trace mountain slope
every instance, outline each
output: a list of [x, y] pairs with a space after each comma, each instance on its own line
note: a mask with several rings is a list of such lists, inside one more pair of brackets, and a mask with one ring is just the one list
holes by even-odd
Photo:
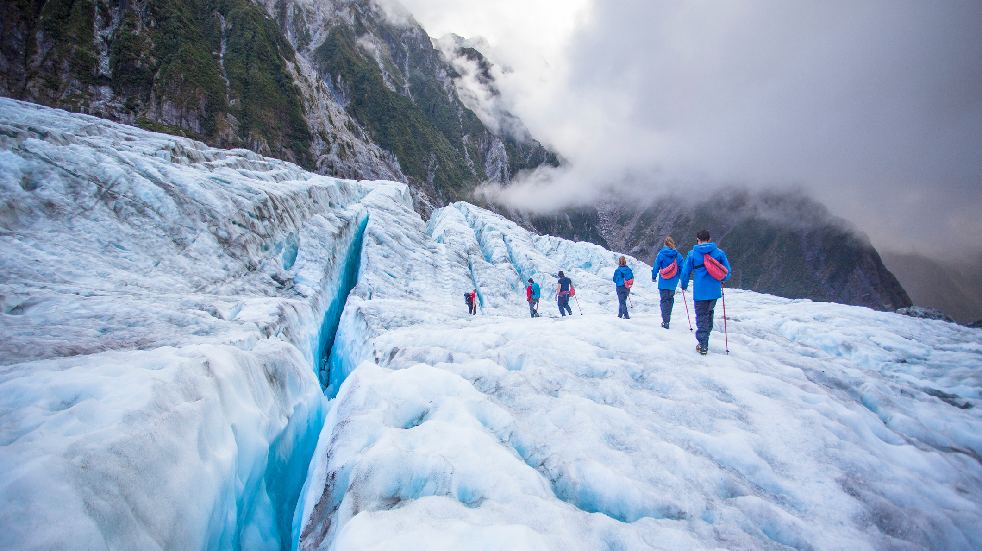
[[[0, 94], [95, 115], [153, 130], [191, 137], [219, 147], [241, 147], [296, 163], [322, 174], [358, 179], [388, 179], [409, 182], [419, 211], [425, 214], [454, 200], [473, 200], [471, 192], [481, 181], [508, 182], [522, 170], [559, 162], [504, 105], [494, 83], [494, 66], [471, 42], [452, 35], [433, 42], [409, 14], [384, 9], [371, 0], [252, 0], [123, 2], [103, 0], [14, 2], [3, 19], [0, 40]], [[742, 198], [714, 207], [667, 202], [639, 213], [636, 205], [599, 212], [591, 206], [541, 217], [484, 204], [533, 230], [651, 256], [666, 229], [689, 237], [700, 223], [724, 231], [741, 267], [735, 285], [770, 293], [891, 309], [909, 305], [907, 296], [864, 239], [836, 224], [816, 224], [805, 229], [756, 215], [775, 203], [796, 203], [796, 197], [779, 201]]]
[[962, 263], [937, 261], [915, 253], [905, 253], [887, 252], [882, 255], [884, 262], [903, 284], [910, 294], [915, 304], [941, 310], [955, 320], [965, 324], [982, 320], [982, 288], [979, 284], [982, 279], [982, 259]]
[[510, 180], [518, 170], [556, 162], [556, 157], [531, 138], [492, 132], [460, 101], [453, 81], [460, 75], [443, 59], [421, 27], [409, 17], [395, 22], [370, 0], [280, 0], [257, 3], [249, 0], [121, 2], [101, 0], [15, 2], [5, 17], [0, 42], [0, 95], [92, 114], [225, 147], [241, 147], [297, 163], [322, 173], [351, 178], [388, 178], [410, 182], [424, 203], [423, 211], [466, 196], [478, 182]]
[[398, 157], [411, 184], [422, 189], [437, 207], [450, 200], [468, 198], [474, 186], [483, 181], [509, 181], [519, 170], [556, 162], [555, 156], [526, 135], [520, 140], [506, 133], [494, 133], [460, 100], [454, 82], [460, 76], [433, 45], [428, 35], [407, 13], [397, 22], [376, 4], [365, 0], [339, 0], [325, 5], [298, 2], [283, 4], [275, 12], [285, 30], [301, 21], [325, 34], [323, 38], [288, 32], [297, 50], [312, 61], [322, 79], [329, 84], [356, 119], [366, 127], [375, 141]]
[[725, 190], [715, 194], [711, 200], [693, 203], [686, 199], [667, 197], [644, 209], [613, 206], [602, 209], [603, 233], [610, 245], [640, 257], [653, 259], [666, 235], [673, 235], [684, 253], [695, 244], [695, 234], [705, 227], [726, 252], [734, 268], [731, 286], [793, 298], [803, 298], [865, 306], [882, 310], [895, 310], [912, 304], [903, 287], [884, 265], [878, 253], [868, 240], [844, 221], [833, 218], [822, 205], [802, 195], [789, 193]]
[[[696, 355], [678, 302], [671, 331], [660, 329], [655, 286], [638, 277], [631, 321], [617, 320], [610, 276], [618, 253], [593, 245], [533, 234], [493, 213], [457, 202], [422, 220], [402, 183], [343, 181], [316, 175], [285, 162], [0, 98], [0, 331], [0, 548], [52, 548], [447, 549], [628, 549], [701, 548], [808, 549], [972, 549], [982, 544], [982, 426], [977, 371], [982, 355], [979, 330], [854, 307], [788, 300], [737, 289], [727, 293], [730, 355], [720, 353], [723, 335], [714, 331], [709, 357]], [[528, 318], [521, 285], [530, 276], [549, 286], [558, 268], [570, 274], [579, 290], [572, 319]], [[460, 290], [477, 288], [482, 315], [466, 316]], [[641, 275], [651, 267], [630, 258]]]
[[301, 91], [293, 81], [289, 65], [295, 63], [294, 53], [259, 6], [243, 0], [230, 0], [219, 4], [197, 0], [188, 2], [161, 1], [144, 6], [139, 3], [71, 2], [16, 2], [4, 22], [4, 70], [0, 92], [15, 97], [92, 113], [162, 131], [196, 137], [218, 145], [246, 147], [312, 167], [310, 128], [304, 118]]

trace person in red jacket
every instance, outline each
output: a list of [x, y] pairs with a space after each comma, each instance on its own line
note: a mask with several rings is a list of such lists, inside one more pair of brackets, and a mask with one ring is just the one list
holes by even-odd
[[477, 311], [477, 302], [476, 289], [469, 292], [465, 292], [465, 301], [468, 306], [469, 311], [468, 313], [472, 315], [476, 315]]
[[530, 315], [532, 318], [540, 316], [537, 309], [541, 295], [541, 287], [530, 277], [526, 289], [526, 298], [529, 305]]

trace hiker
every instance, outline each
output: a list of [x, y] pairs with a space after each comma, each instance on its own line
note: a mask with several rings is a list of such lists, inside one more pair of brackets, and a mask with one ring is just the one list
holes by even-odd
[[526, 288], [526, 297], [529, 304], [530, 314], [532, 318], [539, 317], [537, 310], [538, 305], [541, 294], [540, 286], [530, 277], [528, 280], [528, 285]]
[[686, 291], [691, 275], [693, 282], [693, 298], [695, 307], [697, 331], [696, 332], [697, 344], [696, 351], [703, 355], [707, 355], [709, 337], [713, 327], [714, 306], [722, 294], [722, 283], [730, 279], [731, 269], [725, 253], [712, 242], [710, 234], [707, 230], [702, 230], [697, 233], [697, 243], [689, 253], [682, 265], [681, 274], [681, 288]]
[[668, 330], [671, 318], [676, 290], [680, 279], [679, 264], [682, 259], [680, 254], [677, 250], [675, 242], [672, 236], [668, 236], [664, 241], [664, 245], [657, 255], [652, 267], [652, 281], [657, 281], [660, 294], [660, 303], [662, 319], [662, 327]]
[[468, 306], [468, 313], [472, 315], [476, 315], [477, 311], [477, 305], [476, 288], [470, 292], [464, 292], [465, 301]]
[[556, 293], [559, 310], [562, 317], [573, 314], [572, 310], [569, 304], [569, 298], [575, 294], [575, 289], [570, 278], [566, 277], [563, 271], [559, 271], [558, 274], [557, 289]]
[[625, 256], [620, 256], [618, 261], [619, 265], [616, 269], [613, 276], [613, 280], [616, 286], [616, 291], [619, 303], [619, 307], [618, 318], [631, 319], [628, 312], [627, 301], [631, 288], [633, 285], [633, 272], [627, 265], [627, 261]]

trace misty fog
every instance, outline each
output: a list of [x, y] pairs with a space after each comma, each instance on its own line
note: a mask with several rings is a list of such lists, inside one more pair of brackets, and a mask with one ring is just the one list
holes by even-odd
[[495, 76], [500, 92], [494, 111], [510, 110], [525, 122], [533, 136], [555, 149], [565, 162], [564, 167], [535, 170], [504, 190], [486, 185], [482, 195], [512, 206], [541, 211], [614, 199], [634, 200], [669, 193], [688, 193], [704, 198], [727, 186], [804, 190], [868, 234], [880, 250], [911, 250], [937, 257], [955, 257], [982, 250], [975, 237], [982, 232], [982, 62], [982, 9], [978, 2], [863, 1], [718, 3], [627, 0], [616, 2], [486, 2], [437, 0], [402, 0], [434, 37], [450, 32], [483, 40], [488, 57], [498, 65]]

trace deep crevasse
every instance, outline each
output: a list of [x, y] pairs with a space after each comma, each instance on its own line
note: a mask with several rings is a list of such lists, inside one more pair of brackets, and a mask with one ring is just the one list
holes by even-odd
[[0, 346], [0, 438], [1, 548], [291, 548], [295, 507], [327, 408], [315, 371], [323, 319], [352, 284], [346, 265], [358, 243], [367, 214], [358, 202], [388, 184], [370, 186], [312, 175], [292, 165], [243, 151], [215, 150], [199, 143], [0, 98], [0, 198], [2, 202], [2, 342]]

